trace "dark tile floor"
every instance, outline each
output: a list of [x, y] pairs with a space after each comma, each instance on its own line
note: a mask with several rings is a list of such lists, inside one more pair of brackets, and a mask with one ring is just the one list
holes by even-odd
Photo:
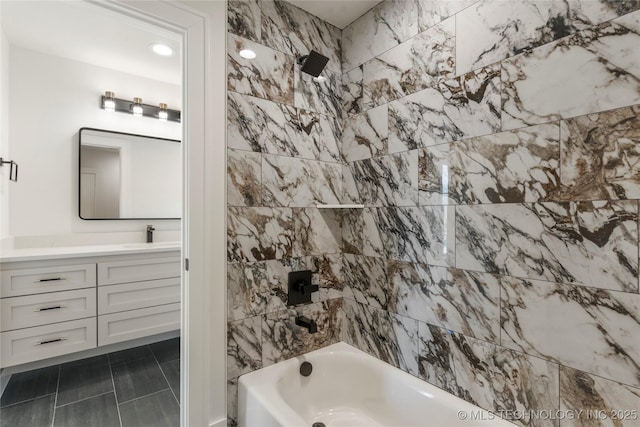
[[179, 427], [180, 340], [176, 338], [169, 340], [99, 356], [13, 375], [0, 399], [0, 427]]

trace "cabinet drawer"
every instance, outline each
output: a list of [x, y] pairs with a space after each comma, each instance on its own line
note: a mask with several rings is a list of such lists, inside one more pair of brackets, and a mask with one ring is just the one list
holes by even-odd
[[6, 367], [62, 355], [96, 347], [96, 318], [85, 319], [59, 323], [55, 324], [0, 333], [0, 367]]
[[150, 280], [179, 277], [181, 272], [180, 257], [169, 257], [167, 258], [159, 258], [144, 260], [124, 261], [108, 262], [98, 263], [98, 281], [99, 285], [107, 285]]
[[96, 315], [96, 288], [33, 295], [20, 297], [6, 298], [0, 301], [0, 307], [1, 331], [5, 331], [91, 317]]
[[98, 288], [98, 315], [107, 314], [149, 307], [179, 302], [181, 289], [180, 287], [181, 277], [174, 278], [123, 284], [116, 285], [102, 286]]
[[100, 346], [129, 340], [170, 331], [175, 330], [180, 328], [180, 303], [174, 303], [160, 306], [98, 316], [98, 345]]
[[84, 264], [82, 265], [72, 265], [27, 269], [6, 270], [1, 272], [0, 298], [10, 297], [26, 295], [91, 287], [96, 285], [96, 264]]

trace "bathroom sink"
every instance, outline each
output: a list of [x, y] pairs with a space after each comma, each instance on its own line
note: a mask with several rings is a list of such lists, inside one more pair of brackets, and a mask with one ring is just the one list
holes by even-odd
[[175, 247], [176, 249], [180, 247], [180, 241], [172, 241], [170, 242], [165, 242], [143, 243], [139, 243], [123, 244], [122, 247], [129, 249], [149, 249], [158, 248]]

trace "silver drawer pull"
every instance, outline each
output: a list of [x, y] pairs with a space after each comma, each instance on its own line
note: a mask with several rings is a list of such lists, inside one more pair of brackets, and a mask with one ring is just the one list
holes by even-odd
[[57, 281], [61, 281], [66, 279], [63, 277], [54, 277], [56, 278], [40, 279], [39, 278], [38, 282], [44, 282]]
[[44, 307], [34, 310], [34, 312], [40, 312], [65, 308], [67, 308], [63, 305], [58, 305], [56, 306]]
[[59, 338], [48, 340], [42, 341], [38, 343], [34, 344], [35, 346], [42, 345], [59, 342], [67, 340], [67, 338], [61, 337], [63, 338]]

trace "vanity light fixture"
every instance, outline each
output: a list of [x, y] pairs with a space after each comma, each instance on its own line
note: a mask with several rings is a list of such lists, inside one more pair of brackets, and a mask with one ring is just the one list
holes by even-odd
[[248, 59], [252, 59], [256, 58], [257, 55], [256, 54], [253, 50], [248, 49], [244, 49], [240, 51], [239, 54], [242, 58]]
[[103, 99], [103, 108], [107, 111], [111, 112], [115, 111], [116, 102], [115, 101], [115, 93], [110, 91], [106, 91], [104, 96]]
[[137, 97], [134, 97], [133, 102], [131, 109], [134, 116], [138, 117], [142, 117], [143, 113], [142, 99]]
[[101, 97], [101, 108], [107, 111], [114, 111], [132, 114], [136, 116], [150, 117], [162, 121], [181, 122], [181, 112], [178, 110], [168, 109], [167, 103], [161, 103], [158, 105], [143, 104], [141, 98], [135, 97], [133, 101], [124, 99], [116, 98], [114, 92], [107, 91]]
[[165, 121], [165, 123], [168, 119], [168, 107], [166, 103], [160, 103], [159, 106], [158, 117], [160, 121]]

